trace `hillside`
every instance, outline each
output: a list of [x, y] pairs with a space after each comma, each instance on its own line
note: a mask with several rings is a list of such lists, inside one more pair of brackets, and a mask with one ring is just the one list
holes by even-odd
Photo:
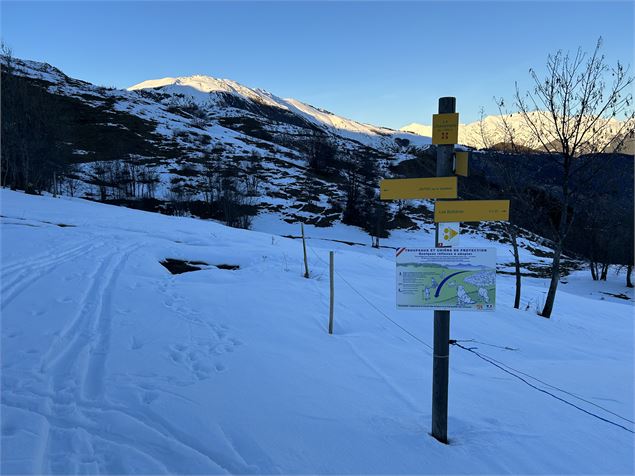
[[255, 216], [259, 213], [278, 213], [281, 221], [297, 222], [301, 219], [326, 225], [342, 219], [342, 207], [348, 192], [341, 171], [347, 167], [353, 170], [359, 186], [371, 187], [371, 181], [388, 174], [388, 167], [407, 159], [416, 159], [419, 152], [429, 147], [429, 138], [359, 123], [291, 99], [285, 100], [262, 90], [252, 89], [232, 81], [200, 76], [147, 81], [127, 91], [101, 87], [70, 78], [50, 65], [15, 58], [5, 59], [2, 67], [6, 100], [4, 106], [6, 117], [3, 135], [7, 160], [17, 165], [6, 168], [9, 175], [6, 179], [19, 188], [52, 189], [55, 172], [60, 180], [57, 186], [60, 193], [108, 201], [131, 202], [135, 205], [171, 213], [185, 213], [231, 221], [218, 198], [234, 194], [231, 205], [245, 215]]
[[[2, 184], [36, 193], [43, 190], [162, 213], [218, 220], [229, 225], [297, 236], [299, 222], [320, 227], [324, 236], [347, 240], [331, 227], [344, 224], [356, 228], [347, 231], [357, 243], [369, 244], [371, 237], [401, 236], [403, 230], [431, 232], [431, 200], [413, 200], [406, 203], [382, 202], [378, 199], [378, 181], [388, 177], [427, 177], [435, 175], [435, 150], [428, 137], [360, 123], [293, 99], [288, 99], [229, 80], [200, 75], [149, 80], [122, 90], [102, 87], [72, 78], [49, 64], [4, 57], [2, 65], [3, 106], [2, 111], [3, 167]], [[473, 155], [469, 178], [459, 180], [459, 197], [475, 199], [506, 198], [498, 164], [508, 156], [486, 153]], [[622, 227], [622, 210], [632, 209], [633, 162], [620, 157], [609, 159], [617, 165], [602, 172], [596, 179], [597, 187], [619, 180], [623, 185], [612, 187], [600, 211], [615, 227]], [[539, 196], [545, 210], [557, 202], [557, 168], [543, 157], [519, 157], [518, 166], [530, 196]], [[527, 204], [513, 205], [512, 222], [521, 228], [522, 246], [543, 258], [548, 255], [550, 225], [547, 216], [536, 218], [527, 212]], [[498, 223], [466, 224], [466, 231], [501, 242], [509, 239]], [[577, 237], [568, 247], [572, 256], [585, 257], [586, 250]], [[580, 265], [570, 262], [564, 271]], [[582, 227], [575, 236], [585, 236]]]
[[[2, 238], [2, 348], [2, 473], [209, 474], [337, 473], [342, 474], [633, 474], [633, 292], [627, 289], [628, 301], [612, 296], [626, 292], [621, 281], [594, 282], [574, 272], [560, 288], [553, 319], [538, 318], [534, 309], [546, 290], [547, 280], [525, 278], [522, 310], [512, 310], [513, 278], [498, 276], [497, 309], [492, 313], [453, 312], [451, 337], [518, 371], [542, 393], [466, 351], [453, 345], [450, 364], [449, 446], [430, 438], [432, 314], [395, 310], [395, 251], [316, 240], [317, 228], [307, 226], [311, 279], [301, 278], [301, 243], [269, 234], [230, 228], [213, 222], [137, 211], [78, 199], [28, 195], [3, 189], [0, 193]], [[328, 336], [328, 250], [335, 249], [335, 335]], [[207, 263], [199, 271], [173, 275], [159, 263], [168, 258]], [[405, 233], [387, 245], [420, 244], [419, 235]], [[615, 424], [591, 416], [543, 392], [549, 392]], [[500, 266], [508, 260], [508, 246], [496, 245]], [[472, 235], [464, 245], [488, 246], [485, 239]]]

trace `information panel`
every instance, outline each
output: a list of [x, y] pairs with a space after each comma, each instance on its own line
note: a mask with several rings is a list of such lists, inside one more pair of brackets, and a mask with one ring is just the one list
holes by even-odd
[[496, 248], [399, 248], [396, 252], [397, 309], [463, 310], [470, 311], [491, 311], [495, 309], [496, 289]]

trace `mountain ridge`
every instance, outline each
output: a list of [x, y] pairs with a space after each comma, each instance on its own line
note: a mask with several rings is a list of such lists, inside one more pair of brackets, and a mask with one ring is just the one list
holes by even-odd
[[[525, 126], [525, 121], [521, 112], [503, 115], [489, 115], [479, 120], [468, 123], [461, 123], [459, 129], [459, 142], [463, 145], [478, 149], [489, 148], [510, 142], [509, 133], [503, 121], [503, 117], [519, 146], [544, 152], [544, 147]], [[545, 119], [545, 111], [531, 111], [528, 116], [545, 130], [544, 136], [552, 140], [546, 140], [547, 145], [557, 151], [557, 135], [550, 119]], [[604, 119], [605, 123], [601, 126], [606, 128], [605, 134], [601, 135], [601, 140], [615, 142], [624, 122], [611, 117]], [[432, 136], [432, 125], [413, 122], [402, 127], [398, 130], [424, 136]], [[627, 138], [620, 152], [631, 155], [635, 153], [635, 144], [633, 138]], [[609, 146], [608, 151], [614, 151], [614, 146]]]

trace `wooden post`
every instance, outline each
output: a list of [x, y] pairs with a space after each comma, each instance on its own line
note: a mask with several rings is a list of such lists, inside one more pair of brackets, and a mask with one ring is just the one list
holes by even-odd
[[304, 259], [304, 263], [305, 269], [304, 278], [309, 278], [309, 273], [307, 257], [306, 246], [303, 223], [301, 223], [301, 230], [303, 247]]
[[[434, 311], [434, 342], [432, 400], [432, 436], [442, 443], [448, 444], [447, 431], [448, 397], [449, 363], [450, 311]], [[454, 144], [447, 145], [437, 145], [436, 177], [452, 176]], [[456, 97], [441, 97], [439, 101], [438, 113], [454, 113], [456, 109]], [[435, 233], [435, 247], [438, 243], [439, 225], [437, 223]]]
[[329, 334], [333, 334], [334, 309], [334, 252], [330, 250], [329, 254], [330, 274], [330, 302], [329, 323]]

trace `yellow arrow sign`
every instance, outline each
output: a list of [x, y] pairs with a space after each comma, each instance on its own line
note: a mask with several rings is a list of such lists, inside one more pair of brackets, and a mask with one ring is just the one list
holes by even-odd
[[509, 221], [509, 200], [462, 200], [460, 201], [435, 201], [434, 222], [459, 222], [482, 221]]
[[381, 181], [380, 186], [381, 193], [380, 196], [381, 200], [419, 199], [428, 198], [457, 198], [457, 177], [452, 177], [419, 178], [403, 179], [386, 179]]
[[450, 240], [455, 237], [458, 233], [457, 231], [451, 228], [445, 228], [444, 231], [444, 238], [446, 241]]
[[444, 114], [433, 114], [432, 135], [432, 144], [454, 144], [458, 143], [459, 113], [446, 113]]

